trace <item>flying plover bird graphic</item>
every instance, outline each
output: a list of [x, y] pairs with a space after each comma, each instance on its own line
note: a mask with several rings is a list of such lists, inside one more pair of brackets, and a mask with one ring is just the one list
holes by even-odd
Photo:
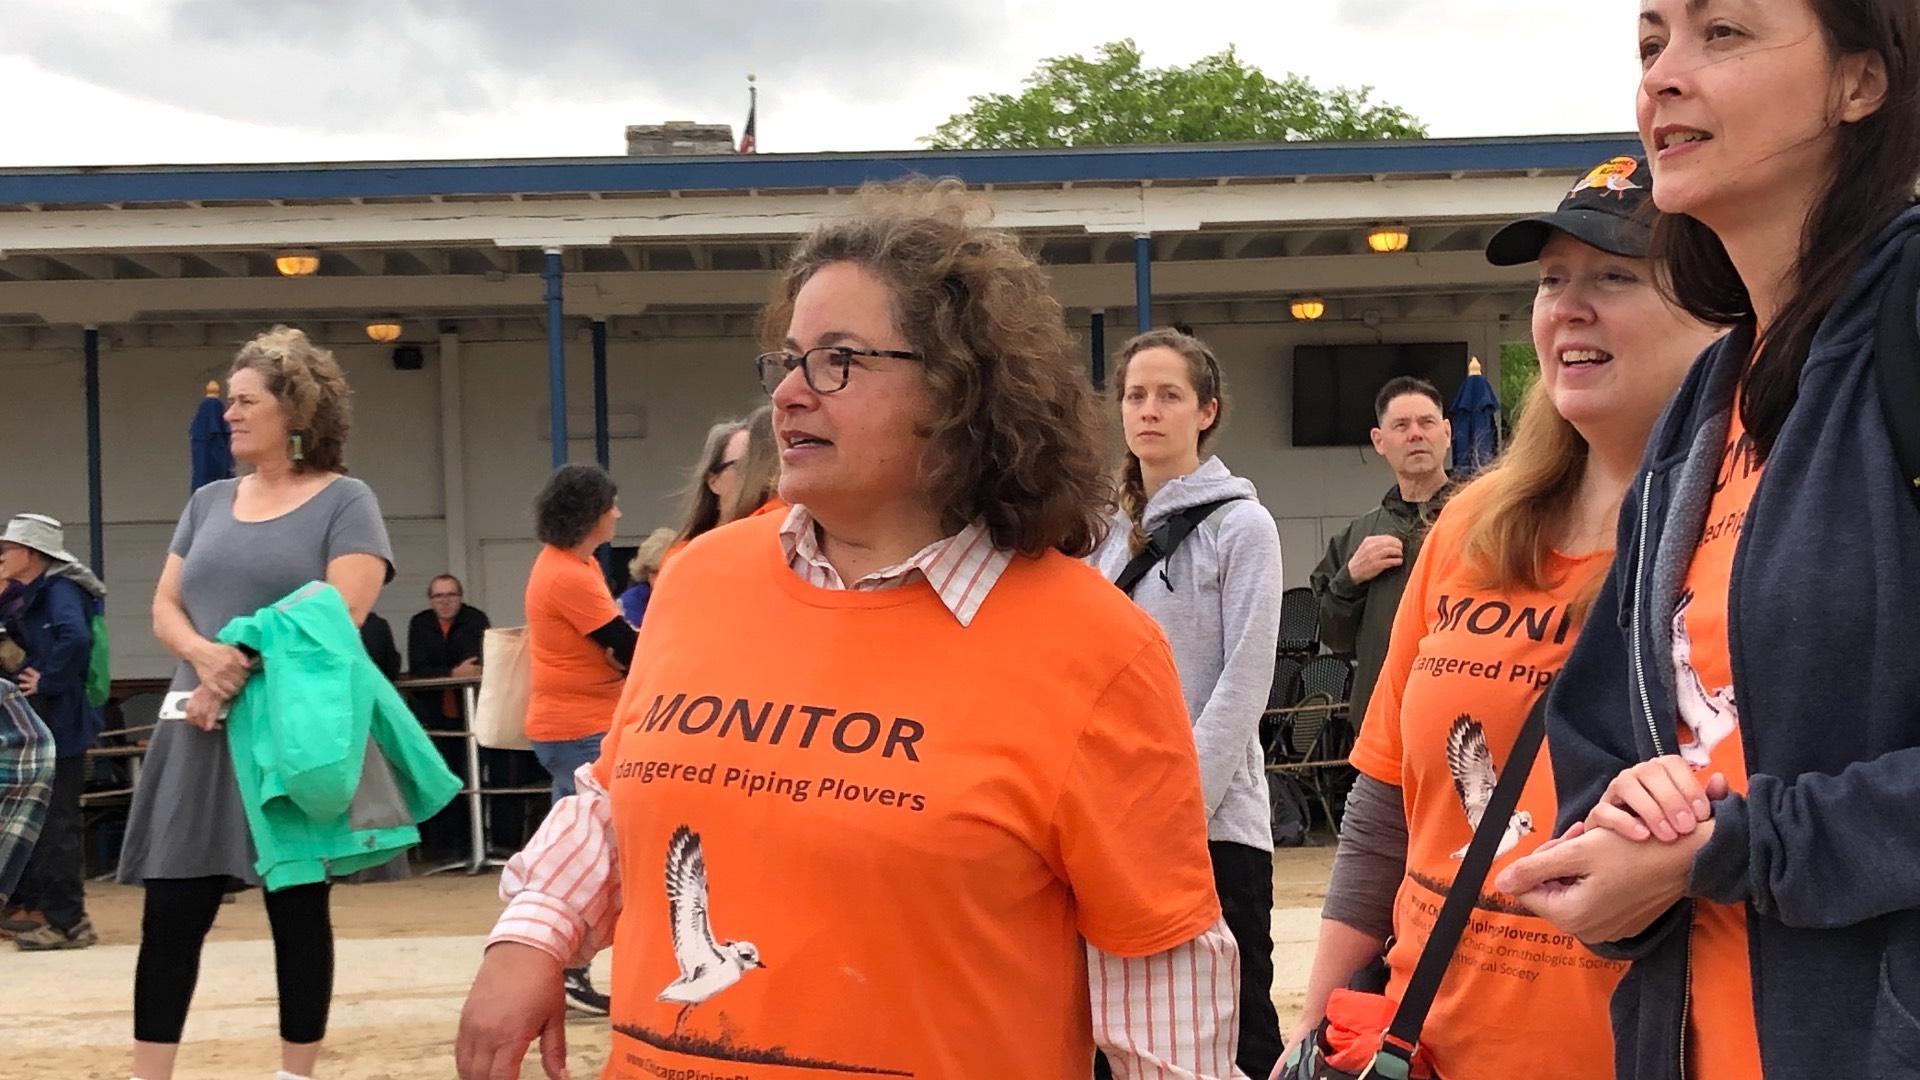
[[1680, 756], [1695, 770], [1710, 766], [1714, 748], [1738, 728], [1739, 718], [1733, 687], [1729, 685], [1709, 693], [1691, 662], [1691, 642], [1686, 623], [1686, 614], [1694, 596], [1690, 589], [1681, 594], [1672, 622], [1673, 645], [1679, 718], [1690, 739], [1683, 740], [1679, 747]]
[[708, 904], [709, 888], [707, 869], [699, 835], [683, 825], [676, 829], [669, 842], [665, 868], [665, 884], [669, 901], [672, 938], [680, 975], [660, 992], [658, 1000], [684, 1004], [674, 1028], [677, 1036], [694, 1007], [739, 981], [747, 970], [766, 967], [752, 942], [717, 941], [712, 930]]
[[[1468, 714], [1460, 714], [1448, 732], [1446, 747], [1447, 762], [1470, 829], [1477, 831], [1499, 780], [1481, 725]], [[1496, 858], [1511, 851], [1521, 838], [1533, 832], [1533, 822], [1529, 811], [1519, 810], [1512, 815], [1496, 852]], [[1463, 859], [1471, 843], [1452, 853], [1450, 858]]]

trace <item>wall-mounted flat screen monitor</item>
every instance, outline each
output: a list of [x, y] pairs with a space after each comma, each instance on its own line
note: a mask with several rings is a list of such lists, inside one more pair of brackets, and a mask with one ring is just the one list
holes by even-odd
[[1430, 380], [1449, 404], [1467, 374], [1469, 347], [1466, 341], [1348, 345], [1303, 345], [1295, 347], [1293, 361], [1292, 444], [1299, 447], [1369, 445], [1369, 433], [1375, 425], [1374, 398], [1384, 383], [1403, 374]]

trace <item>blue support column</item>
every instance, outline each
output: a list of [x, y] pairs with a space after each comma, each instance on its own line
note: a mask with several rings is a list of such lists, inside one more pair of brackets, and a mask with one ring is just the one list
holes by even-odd
[[1144, 333], [1152, 328], [1151, 246], [1150, 236], [1144, 233], [1135, 235], [1136, 304], [1138, 333]]
[[607, 349], [607, 322], [603, 319], [594, 319], [591, 324], [595, 434], [595, 456], [599, 465], [610, 472], [610, 448]]
[[99, 360], [99, 330], [89, 325], [83, 331], [89, 534], [91, 568], [98, 577], [105, 581], [101, 434]]
[[[591, 321], [592, 363], [595, 459], [602, 469], [611, 473], [607, 357], [607, 322], [597, 318]], [[603, 544], [596, 553], [604, 575], [610, 582], [614, 579], [612, 549], [611, 544]]]
[[545, 253], [545, 277], [548, 324], [548, 354], [550, 413], [550, 430], [552, 465], [556, 469], [565, 464], [569, 456], [565, 383], [565, 353], [562, 280], [563, 274], [560, 248], [548, 248]]
[[1104, 310], [1096, 310], [1090, 313], [1090, 341], [1092, 385], [1097, 392], [1105, 390], [1106, 372], [1105, 322]]

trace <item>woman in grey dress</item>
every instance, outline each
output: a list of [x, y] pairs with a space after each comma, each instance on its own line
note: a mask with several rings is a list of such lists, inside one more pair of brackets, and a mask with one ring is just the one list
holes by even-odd
[[[376, 499], [366, 484], [343, 475], [350, 392], [339, 364], [298, 330], [278, 326], [242, 347], [232, 364], [228, 386], [232, 457], [253, 469], [247, 476], [206, 485], [193, 494], [172, 539], [153, 604], [154, 633], [180, 661], [172, 687], [190, 693], [183, 721], [163, 721], [155, 732], [130, 815], [117, 879], [146, 887], [135, 987], [134, 1076], [139, 1080], [169, 1079], [197, 975], [202, 944], [226, 891], [258, 883], [253, 845], [220, 716], [252, 673], [246, 654], [211, 640], [229, 620], [269, 606], [308, 581], [324, 580], [338, 588], [356, 622], [363, 620], [392, 572], [392, 553]], [[333, 947], [326, 882], [267, 892], [265, 901], [274, 939], [282, 1041], [282, 1078], [308, 1078], [318, 1056], [332, 992]]]

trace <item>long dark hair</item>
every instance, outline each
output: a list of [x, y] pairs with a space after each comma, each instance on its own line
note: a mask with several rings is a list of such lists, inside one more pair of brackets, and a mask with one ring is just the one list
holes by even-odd
[[694, 465], [685, 490], [682, 526], [676, 535], [678, 540], [685, 541], [704, 534], [724, 521], [718, 495], [707, 484], [723, 466], [726, 446], [733, 436], [745, 428], [741, 420], [727, 419], [716, 423], [709, 429], [700, 457]]
[[[1886, 225], [1914, 202], [1916, 178], [1920, 178], [1920, 56], [1920, 7], [1912, 0], [1808, 0], [1833, 54], [1877, 53], [1885, 62], [1888, 94], [1876, 113], [1838, 130], [1826, 185], [1804, 225], [1799, 256], [1789, 276], [1793, 293], [1761, 336], [1757, 356], [1743, 382], [1739, 415], [1762, 457], [1769, 453], [1797, 397], [1799, 377], [1817, 330]], [[1663, 286], [1677, 306], [1706, 323], [1731, 326], [1756, 319], [1751, 295], [1716, 234], [1689, 215], [1665, 214], [1655, 224], [1652, 250]]]
[[732, 503], [721, 506], [719, 523], [727, 523], [747, 516], [759, 509], [776, 494], [779, 475], [779, 451], [772, 428], [772, 409], [770, 405], [762, 405], [749, 415], [742, 425], [748, 433], [747, 445], [739, 464], [739, 485]]

